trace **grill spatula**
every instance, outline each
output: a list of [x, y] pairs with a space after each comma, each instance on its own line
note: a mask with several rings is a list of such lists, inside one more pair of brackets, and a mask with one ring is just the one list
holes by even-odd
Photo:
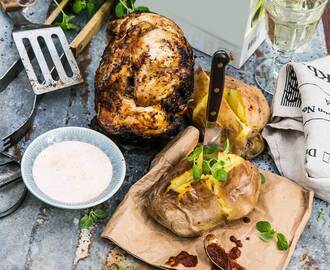
[[12, 31], [13, 38], [29, 79], [31, 83], [34, 93], [38, 95], [78, 84], [83, 81], [77, 64], [64, 33], [60, 27], [50, 25], [34, 24], [27, 20], [21, 12], [21, 7], [17, 4], [16, 0], [0, 0], [0, 4], [14, 23], [13, 33]]

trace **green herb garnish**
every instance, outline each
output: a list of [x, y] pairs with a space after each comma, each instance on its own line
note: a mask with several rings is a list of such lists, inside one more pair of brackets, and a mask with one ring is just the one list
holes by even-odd
[[[72, 9], [71, 11], [75, 14], [80, 15], [85, 9], [87, 12], [90, 16], [94, 13], [96, 4], [98, 0], [74, 0], [72, 5]], [[62, 20], [59, 22], [54, 23], [59, 26], [64, 30], [62, 31], [68, 31], [78, 29], [78, 25], [74, 24], [73, 21], [76, 17], [74, 15], [68, 14], [62, 9], [61, 8]], [[57, 0], [52, 0], [55, 4], [59, 7]]]
[[125, 16], [130, 13], [137, 11], [149, 11], [149, 8], [144, 6], [141, 6], [135, 7], [135, 4], [136, 0], [119, 0], [115, 8], [115, 14], [117, 18], [121, 18]]
[[216, 153], [220, 151], [220, 148], [218, 144], [210, 144], [206, 146], [204, 146], [204, 150], [205, 154], [211, 155], [212, 154]]
[[230, 153], [231, 151], [230, 142], [228, 138], [227, 137], [224, 147], [224, 151], [222, 151], [226, 154]]
[[261, 233], [259, 237], [261, 239], [266, 242], [270, 241], [272, 240], [274, 235], [275, 235], [275, 231], [273, 230], [270, 231]]
[[266, 178], [264, 174], [260, 173], [259, 174], [260, 180], [263, 185], [266, 181]]
[[187, 158], [188, 161], [192, 162], [198, 159], [198, 158], [203, 151], [203, 146], [202, 146], [195, 148], [195, 149]]
[[195, 163], [194, 161], [193, 168], [193, 179], [195, 180], [199, 180], [201, 176], [201, 174], [196, 161]]
[[128, 270], [128, 268], [124, 267], [119, 267], [119, 269], [117, 270]]
[[288, 249], [289, 245], [286, 238], [284, 234], [276, 232], [272, 227], [272, 225], [267, 221], [260, 221], [256, 223], [256, 228], [260, 233], [259, 238], [264, 241], [267, 242], [271, 241], [274, 237], [276, 234], [277, 242], [277, 246], [279, 250], [283, 251]]
[[[202, 174], [210, 174], [216, 179], [220, 181], [228, 181], [228, 173], [225, 169], [225, 160], [218, 160], [217, 154], [220, 150], [218, 144], [209, 144], [211, 145], [197, 147], [187, 158], [188, 161], [193, 163], [193, 169], [192, 167], [193, 175], [193, 180], [199, 180]], [[228, 139], [227, 139], [224, 152], [226, 154], [228, 154], [230, 150], [230, 144]], [[202, 160], [199, 160], [201, 154], [202, 156]]]
[[81, 229], [88, 229], [97, 222], [101, 219], [108, 217], [108, 212], [102, 209], [97, 209], [93, 210], [93, 209], [87, 214], [86, 214], [80, 219], [80, 223], [79, 224]]
[[72, 10], [75, 14], [80, 14], [82, 11], [87, 10], [87, 11], [90, 16], [94, 13], [96, 4], [97, 4], [97, 0], [74, 0]]
[[[62, 21], [54, 24], [60, 26], [63, 30], [64, 31], [68, 31], [73, 30], [78, 28], [79, 27], [72, 22], [72, 21], [75, 17], [76, 16], [66, 14], [63, 10], [62, 7], [60, 10], [62, 14]], [[59, 5], [57, 1], [55, 0], [51, 0], [56, 4], [59, 8]]]
[[260, 221], [256, 223], [256, 227], [259, 232], [267, 232], [271, 230], [272, 228], [271, 224], [267, 221]]
[[205, 160], [203, 160], [202, 163], [202, 170], [203, 174], [208, 174], [210, 173], [210, 169], [209, 162]]
[[320, 223], [324, 220], [324, 215], [323, 211], [319, 211], [317, 219], [317, 222]]
[[217, 168], [219, 169], [213, 170], [211, 172], [213, 177], [218, 180], [224, 182], [228, 180], [228, 174], [223, 167], [221, 168]]
[[74, 13], [79, 14], [83, 10], [85, 9], [87, 4], [85, 0], [74, 0], [72, 9]]
[[285, 236], [281, 233], [277, 233], [277, 246], [279, 250], [284, 251], [288, 249], [289, 245], [287, 241]]

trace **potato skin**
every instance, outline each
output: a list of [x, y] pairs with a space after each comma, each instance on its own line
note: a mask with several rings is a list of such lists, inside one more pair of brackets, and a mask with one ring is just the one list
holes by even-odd
[[[231, 143], [233, 152], [247, 159], [252, 159], [263, 152], [265, 145], [264, 141], [260, 135], [261, 131], [268, 121], [270, 116], [270, 109], [266, 99], [259, 89], [251, 85], [246, 84], [239, 80], [226, 75], [225, 82], [225, 91], [232, 89], [239, 93], [241, 98], [241, 102], [243, 106], [242, 111], [245, 119], [242, 121], [234, 110], [237, 108], [231, 106], [227, 101], [225, 93], [221, 103], [220, 112], [216, 123], [222, 128], [222, 144], [228, 137]], [[205, 128], [205, 121], [207, 98], [209, 83], [209, 73], [202, 70], [195, 71], [193, 99], [189, 102], [188, 114], [202, 133]]]
[[219, 201], [217, 196], [208, 188], [203, 180], [196, 181], [192, 182], [191, 186], [181, 199], [175, 191], [167, 190], [173, 178], [183, 173], [191, 168], [191, 163], [183, 159], [177, 166], [167, 173], [147, 191], [145, 195], [146, 203], [146, 209], [149, 215], [162, 225], [170, 230], [179, 237], [194, 237], [199, 236], [219, 225], [221, 225], [228, 221], [236, 220], [246, 215], [254, 209], [259, 196], [261, 181], [260, 181], [258, 169], [248, 161], [244, 160], [241, 164], [231, 170], [229, 174], [229, 178], [227, 182], [223, 183], [223, 199], [225, 202], [227, 210], [225, 212]]

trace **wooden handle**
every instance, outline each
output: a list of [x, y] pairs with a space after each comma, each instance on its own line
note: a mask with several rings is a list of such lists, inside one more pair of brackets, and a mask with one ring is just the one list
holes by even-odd
[[206, 114], [206, 118], [207, 122], [216, 122], [220, 109], [221, 102], [223, 94], [225, 78], [225, 66], [229, 63], [230, 59], [228, 55], [225, 51], [221, 50], [216, 52], [213, 56], [212, 61], [210, 80], [209, 91], [208, 101]]
[[8, 12], [16, 10], [23, 8], [18, 4], [19, 3], [15, 0], [0, 0], [0, 4], [5, 11], [10, 11]]
[[69, 2], [71, 0], [62, 0], [59, 4], [51, 13], [47, 19], [45, 20], [44, 24], [49, 25], [51, 25], [55, 20], [61, 12]]
[[114, 3], [114, 0], [106, 0], [106, 1], [99, 9], [85, 26], [79, 33], [71, 43], [70, 46], [73, 52], [76, 57], [82, 52], [91, 40], [95, 33], [99, 30], [102, 25], [103, 21], [107, 18], [110, 12], [112, 4]]

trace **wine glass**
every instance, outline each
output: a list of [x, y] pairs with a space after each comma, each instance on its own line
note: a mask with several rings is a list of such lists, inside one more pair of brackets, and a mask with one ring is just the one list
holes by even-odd
[[328, 0], [265, 0], [266, 28], [268, 36], [268, 40], [272, 45], [275, 52], [275, 57], [265, 60], [256, 68], [255, 75], [255, 79], [260, 88], [268, 93], [273, 95], [276, 89], [277, 79], [280, 68], [291, 60], [294, 53], [301, 52], [306, 48], [312, 39], [318, 24], [327, 4]]

